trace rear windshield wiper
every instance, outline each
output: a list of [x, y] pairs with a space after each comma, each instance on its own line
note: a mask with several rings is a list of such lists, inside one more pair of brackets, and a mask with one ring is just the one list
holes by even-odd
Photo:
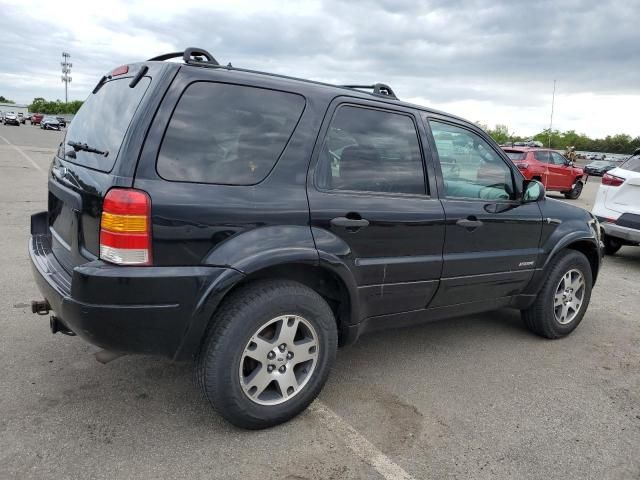
[[108, 156], [109, 152], [100, 150], [90, 146], [85, 143], [70, 141], [66, 143], [73, 148], [75, 152], [79, 151], [83, 151], [91, 153], [94, 153], [99, 155]]

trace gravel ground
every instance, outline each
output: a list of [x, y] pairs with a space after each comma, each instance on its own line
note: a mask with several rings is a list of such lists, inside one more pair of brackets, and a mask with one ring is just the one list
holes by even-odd
[[[366, 336], [353, 346], [340, 350], [334, 371], [314, 408], [283, 426], [260, 432], [245, 432], [229, 426], [208, 407], [191, 383], [191, 365], [145, 356], [127, 356], [101, 366], [92, 355], [97, 349], [79, 339], [49, 334], [47, 318], [30, 314], [30, 300], [40, 298], [31, 275], [26, 249], [30, 214], [46, 208], [46, 168], [62, 134], [27, 126], [0, 126], [0, 302], [0, 357], [0, 478], [24, 479], [235, 478], [254, 479], [487, 478], [640, 479], [640, 299], [637, 292], [640, 275], [640, 248], [624, 247], [616, 257], [607, 257], [582, 326], [565, 340], [545, 341], [525, 331], [517, 312], [506, 310]], [[577, 203], [590, 208], [597, 190], [598, 179], [591, 179]]]

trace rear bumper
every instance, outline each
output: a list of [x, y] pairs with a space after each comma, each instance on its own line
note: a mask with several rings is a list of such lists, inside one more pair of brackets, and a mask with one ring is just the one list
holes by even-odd
[[617, 238], [636, 243], [640, 243], [640, 229], [636, 229], [628, 227], [618, 225], [613, 223], [607, 222], [602, 222], [601, 225], [607, 235]]
[[233, 269], [201, 266], [183, 267], [120, 267], [97, 260], [74, 268], [72, 275], [64, 270], [52, 253], [50, 237], [45, 234], [32, 234], [29, 244], [29, 251], [34, 278], [42, 295], [48, 301], [59, 320], [72, 331], [87, 341], [102, 348], [119, 352], [157, 354], [179, 359], [192, 357], [196, 352], [209, 320], [222, 296], [235, 282], [240, 274]]

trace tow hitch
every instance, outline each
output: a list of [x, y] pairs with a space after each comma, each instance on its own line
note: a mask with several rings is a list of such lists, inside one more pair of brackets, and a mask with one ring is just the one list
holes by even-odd
[[43, 300], [41, 301], [32, 301], [31, 303], [32, 313], [40, 315], [46, 315], [50, 312], [51, 308], [47, 300]]

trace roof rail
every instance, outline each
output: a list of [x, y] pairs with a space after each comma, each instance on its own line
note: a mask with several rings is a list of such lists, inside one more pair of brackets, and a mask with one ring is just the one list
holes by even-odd
[[372, 94], [382, 96], [389, 97], [398, 100], [398, 98], [393, 91], [390, 86], [382, 83], [377, 83], [373, 85], [340, 85], [345, 88], [358, 89], [372, 90]]
[[164, 61], [169, 59], [182, 57], [185, 63], [190, 64], [201, 64], [203, 63], [212, 66], [219, 66], [218, 62], [207, 50], [196, 47], [189, 47], [184, 50], [184, 52], [174, 52], [160, 55], [147, 60], [150, 61]]

